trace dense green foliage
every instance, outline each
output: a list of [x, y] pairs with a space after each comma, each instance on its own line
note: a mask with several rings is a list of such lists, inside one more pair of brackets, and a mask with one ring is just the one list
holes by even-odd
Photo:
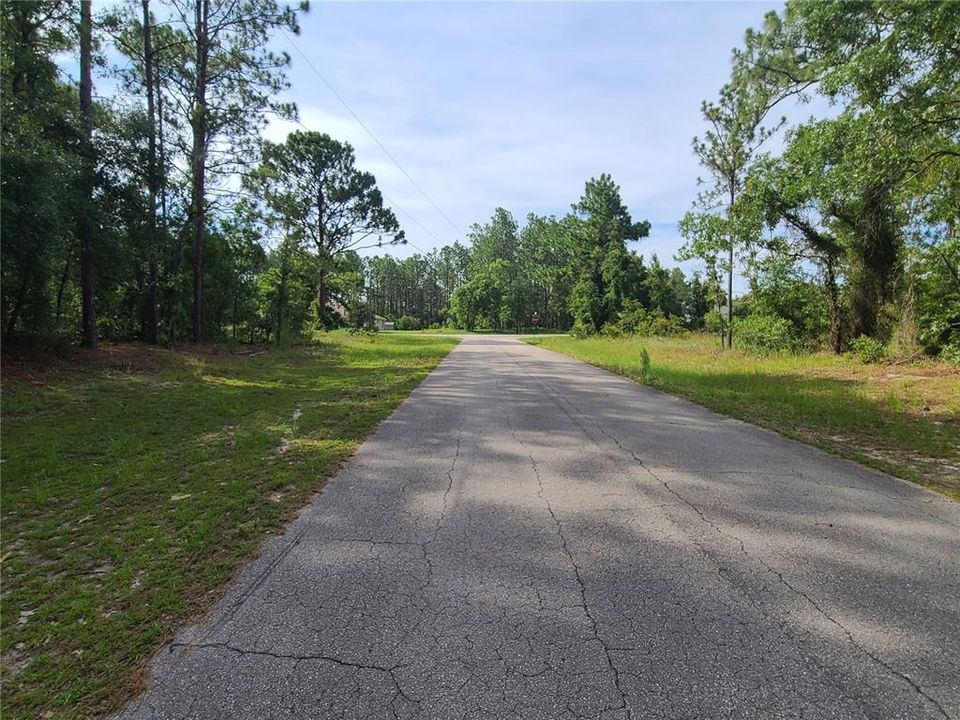
[[697, 273], [688, 281], [681, 270], [664, 268], [655, 254], [648, 262], [627, 245], [649, 233], [648, 222], [634, 222], [622, 201], [619, 188], [608, 174], [587, 181], [583, 195], [565, 218], [529, 215], [522, 229], [508, 210], [497, 208], [488, 223], [474, 225], [469, 234], [470, 246], [455, 244], [401, 261], [385, 256], [364, 261], [369, 269], [366, 292], [375, 313], [394, 319], [405, 315], [418, 318], [420, 326], [445, 324], [472, 331], [488, 329], [520, 331], [534, 327], [575, 331], [580, 334], [637, 332], [640, 325], [652, 332], [670, 334], [689, 328], [702, 328], [711, 305], [708, 286]]
[[[297, 32], [297, 10], [272, 1], [157, 0], [157, 19], [148, 0], [99, 9], [90, 27], [97, 78], [117, 78], [117, 93], [84, 104], [86, 85], [64, 74], [60, 65], [71, 52], [89, 58], [76, 5], [65, 0], [2, 3], [2, 284], [0, 318], [6, 338], [30, 336], [93, 340], [80, 321], [93, 313], [99, 335], [108, 338], [289, 340], [323, 327], [369, 325], [378, 315], [405, 328], [440, 326], [518, 331], [535, 326], [587, 335], [705, 329], [721, 333], [729, 347], [739, 327], [743, 347], [763, 352], [827, 347], [839, 354], [858, 336], [871, 337], [896, 355], [960, 356], [960, 10], [956, 3], [791, 0], [735, 48], [729, 81], [701, 108], [706, 128], [692, 146], [705, 171], [701, 195], [679, 226], [687, 240], [676, 257], [705, 263], [691, 278], [631, 245], [649, 234], [649, 223], [634, 220], [609, 175], [592, 178], [565, 217], [528, 216], [522, 224], [501, 207], [457, 242], [400, 260], [390, 256], [361, 258], [357, 250], [406, 242], [404, 234], [369, 173], [355, 167], [351, 146], [318, 132], [294, 132], [282, 143], [263, 143], [259, 135], [268, 114], [295, 118], [296, 108], [276, 101], [289, 59], [265, 49], [275, 32]], [[776, 115], [787, 103], [819, 97], [833, 104], [831, 115], [789, 125]], [[746, 276], [749, 292], [733, 299], [734, 274]]]
[[[960, 44], [960, 7], [955, 3], [892, 2], [888, 0], [860, 2], [790, 0], [782, 13], [770, 12], [761, 30], [748, 29], [743, 46], [735, 51], [731, 78], [717, 103], [703, 106], [710, 133], [693, 147], [715, 182], [699, 207], [680, 224], [689, 241], [682, 254], [703, 259], [712, 268], [724, 254], [728, 274], [737, 255], [751, 286], [745, 309], [766, 318], [743, 326], [757, 342], [756, 329], [788, 328], [796, 346], [827, 345], [838, 353], [853, 339], [864, 335], [905, 355], [920, 350], [953, 358], [960, 340], [960, 260], [956, 252], [960, 222]], [[818, 95], [834, 103], [835, 117], [809, 120], [787, 128], [780, 154], [763, 153], [761, 146], [783, 123], [768, 118], [787, 99], [807, 100]], [[778, 332], [771, 334], [768, 350], [783, 346]]]
[[[172, 0], [162, 3], [132, 2], [97, 9], [91, 24], [95, 78], [115, 80], [112, 96], [94, 95], [90, 139], [81, 83], [62, 70], [63, 60], [84, 47], [76, 4], [65, 0], [39, 0], [0, 4], [2, 96], [2, 291], [0, 313], [5, 339], [56, 341], [138, 338], [151, 342], [188, 339], [287, 340], [305, 335], [314, 327], [339, 325], [347, 307], [357, 304], [363, 280], [357, 246], [376, 233], [379, 245], [404, 241], [393, 213], [384, 207], [373, 176], [353, 168], [352, 148], [319, 133], [293, 133], [284, 144], [263, 143], [260, 135], [269, 115], [294, 118], [297, 109], [274, 99], [285, 86], [288, 58], [266, 48], [275, 31], [297, 32], [296, 10], [269, 0], [223, 2], [216, 0]], [[93, 333], [81, 332], [83, 287], [92, 289]], [[249, 193], [235, 190], [242, 176]]]

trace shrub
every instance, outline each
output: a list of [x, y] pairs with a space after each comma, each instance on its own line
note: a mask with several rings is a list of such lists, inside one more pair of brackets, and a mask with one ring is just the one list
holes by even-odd
[[793, 325], [787, 320], [778, 316], [765, 314], [752, 314], [742, 319], [735, 319], [734, 330], [734, 340], [738, 347], [747, 352], [757, 353], [788, 352], [797, 350], [801, 344], [794, 331]]
[[712, 333], [718, 333], [726, 327], [726, 319], [717, 309], [712, 309], [704, 316], [703, 329]]
[[673, 315], [665, 315], [659, 310], [654, 310], [648, 314], [648, 318], [642, 330], [642, 334], [650, 336], [673, 336], [685, 334], [686, 329], [681, 318]]
[[943, 347], [939, 354], [940, 359], [951, 363], [960, 364], [960, 334], [955, 334]]
[[404, 315], [397, 320], [395, 326], [396, 330], [417, 330], [421, 329], [421, 322], [418, 318], [408, 315]]
[[850, 352], [856, 356], [862, 363], [873, 364], [882, 362], [886, 356], [886, 350], [884, 344], [880, 341], [868, 336], [861, 335], [853, 339], [850, 343]]
[[570, 334], [577, 339], [584, 339], [594, 334], [592, 327], [590, 327], [578, 320], [571, 329]]
[[682, 319], [672, 315], [666, 315], [659, 309], [647, 311], [638, 301], [627, 299], [615, 322], [609, 322], [603, 327], [602, 334], [615, 337], [624, 335], [669, 336], [679, 335], [686, 332]]

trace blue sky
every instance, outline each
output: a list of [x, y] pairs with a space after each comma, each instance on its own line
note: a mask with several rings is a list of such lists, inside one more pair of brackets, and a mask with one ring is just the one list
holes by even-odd
[[[648, 256], [655, 251], [669, 265], [681, 241], [675, 225], [696, 196], [699, 168], [690, 150], [691, 138], [703, 130], [699, 110], [702, 99], [713, 98], [728, 76], [731, 49], [740, 44], [746, 27], [758, 25], [775, 3], [739, 3], [314, 3], [294, 43], [452, 221], [452, 226], [403, 175], [282, 36], [275, 44], [292, 55], [290, 98], [298, 104], [303, 124], [354, 144], [359, 165], [375, 174], [386, 196], [431, 232], [420, 229], [402, 211], [397, 214], [413, 245], [424, 250], [462, 238], [472, 223], [488, 219], [497, 205], [507, 208], [520, 221], [528, 212], [562, 215], [579, 196], [588, 177], [611, 172], [635, 218], [652, 221], [653, 233], [634, 248]], [[280, 141], [294, 126], [276, 122], [268, 130], [268, 138]], [[410, 247], [389, 251], [399, 257], [417, 251]]]

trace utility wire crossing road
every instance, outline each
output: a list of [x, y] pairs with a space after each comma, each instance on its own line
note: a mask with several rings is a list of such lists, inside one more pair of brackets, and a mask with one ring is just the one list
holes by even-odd
[[122, 713], [123, 718], [607, 718], [877, 718], [960, 718], [960, 506], [929, 492], [508, 337], [467, 337], [358, 451], [282, 536], [271, 540], [209, 615], [156, 657], [146, 693]]

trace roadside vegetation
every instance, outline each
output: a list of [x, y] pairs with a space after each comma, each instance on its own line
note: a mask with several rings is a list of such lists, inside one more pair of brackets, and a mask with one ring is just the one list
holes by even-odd
[[[589, 179], [562, 217], [532, 213], [519, 220], [503, 207], [470, 227], [465, 239], [400, 259], [386, 255], [365, 258], [362, 252], [404, 244], [406, 235], [370, 173], [357, 166], [351, 145], [319, 132], [297, 130], [278, 143], [260, 137], [269, 116], [296, 118], [296, 107], [278, 100], [291, 58], [270, 52], [272, 38], [296, 33], [305, 6], [276, 2], [212, 4], [206, 15], [186, 0], [94, 4], [46, 0], [0, 4], [2, 128], [0, 132], [6, 177], [1, 196], [3, 245], [0, 317], [5, 340], [95, 344], [99, 340], [288, 342], [322, 328], [371, 326], [379, 316], [401, 330], [449, 326], [470, 330], [571, 329], [580, 335], [706, 328], [723, 334], [729, 348], [739, 334], [761, 352], [896, 346], [897, 353], [960, 360], [960, 118], [957, 114], [960, 20], [955, 3], [828, 2], [792, 0], [746, 32], [733, 52], [728, 81], [701, 108], [703, 130], [691, 143], [702, 170], [701, 194], [677, 226], [685, 240], [673, 259], [643, 254], [643, 240], [656, 230], [608, 173]], [[833, 106], [829, 117], [785, 124], [781, 114], [811, 99]], [[81, 70], [76, 80], [59, 69], [72, 52]], [[667, 265], [672, 259], [697, 263], [692, 273]]]
[[2, 448], [3, 601], [2, 606], [3, 714], [5, 718], [90, 718], [116, 707], [138, 689], [144, 663], [183, 623], [213, 602], [224, 584], [269, 534], [278, 531], [364, 438], [456, 344], [456, 339], [392, 334], [331, 334], [313, 343], [281, 349], [253, 347], [166, 350], [139, 344], [108, 345], [65, 361], [29, 355], [18, 361], [16, 351], [7, 347], [4, 358]]
[[[4, 181], [0, 185], [0, 330], [4, 339], [2, 618], [4, 716], [87, 716], [114, 706], [134, 689], [135, 667], [189, 615], [205, 605], [243, 559], [296, 508], [456, 341], [442, 337], [333, 333], [317, 343], [290, 347], [322, 330], [372, 327], [381, 318], [407, 330], [453, 327], [476, 332], [571, 331], [578, 337], [539, 338], [540, 343], [956, 496], [958, 375], [960, 348], [960, 17], [957, 3], [789, 1], [735, 48], [728, 81], [702, 108], [703, 131], [691, 148], [702, 166], [702, 194], [677, 226], [686, 241], [673, 259], [697, 263], [690, 274], [643, 250], [643, 240], [656, 230], [608, 173], [588, 179], [563, 216], [530, 214], [519, 221], [504, 207], [471, 227], [465, 239], [409, 257], [364, 256], [406, 243], [400, 221], [347, 142], [307, 129], [270, 143], [262, 135], [270, 117], [297, 119], [297, 107], [280, 100], [291, 58], [271, 41], [296, 35], [307, 3], [172, 0], [104, 3], [41, 0], [0, 3], [0, 143]], [[113, 343], [74, 362], [16, 363], [13, 347], [70, 355], [77, 343], [92, 350], [105, 340]], [[811, 97], [831, 106], [831, 115], [784, 126], [780, 112]], [[187, 341], [196, 345], [182, 353], [159, 348]], [[203, 344], [230, 342], [233, 352]]]
[[852, 353], [839, 356], [827, 352], [798, 354], [784, 353], [761, 355], [721, 349], [717, 338], [697, 332], [674, 337], [595, 337], [582, 339], [566, 336], [528, 338], [528, 343], [554, 350], [687, 399], [715, 411], [756, 424], [960, 499], [960, 366], [934, 361], [866, 363]]

